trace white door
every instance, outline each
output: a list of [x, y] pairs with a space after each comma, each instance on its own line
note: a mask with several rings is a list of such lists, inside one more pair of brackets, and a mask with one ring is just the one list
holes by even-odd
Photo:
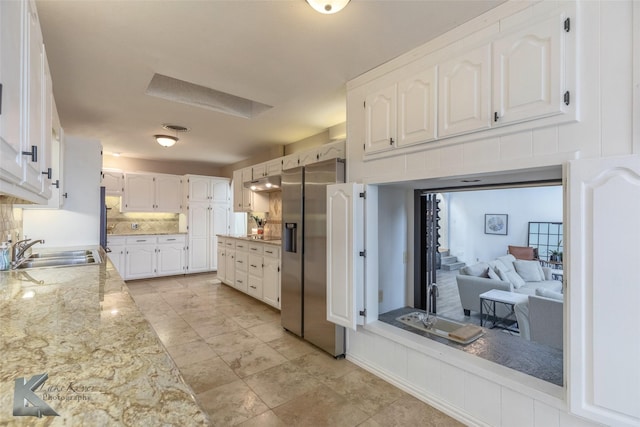
[[365, 104], [365, 153], [370, 153], [388, 150], [394, 147], [396, 142], [397, 100], [397, 88], [395, 84], [380, 91], [371, 94], [366, 97]]
[[493, 43], [493, 93], [494, 125], [506, 124], [561, 113], [568, 107], [563, 100], [564, 86], [563, 80], [564, 52], [564, 16], [556, 16], [552, 18], [507, 37], [498, 40]]
[[439, 65], [438, 78], [438, 135], [442, 137], [485, 129], [490, 127], [490, 105], [491, 101], [490, 90], [491, 81], [490, 72], [490, 46], [486, 45]]
[[149, 212], [154, 210], [155, 198], [155, 184], [153, 175], [148, 174], [126, 173], [125, 178], [124, 206], [120, 206], [122, 211], [135, 212]]
[[18, 1], [0, 1], [0, 82], [2, 82], [2, 111], [0, 115], [0, 177], [12, 182], [20, 183], [23, 175], [22, 166], [24, 160], [21, 154], [22, 148], [22, 134], [21, 121], [23, 105], [22, 91], [24, 82], [21, 50], [23, 41], [24, 9], [26, 2]]
[[158, 246], [157, 255], [157, 275], [162, 276], [184, 274], [184, 248], [183, 244], [163, 244]]
[[318, 161], [321, 161], [336, 158], [345, 158], [345, 144], [344, 140], [339, 142], [324, 145], [317, 148], [318, 157]]
[[280, 258], [272, 258], [265, 256], [264, 259], [263, 284], [263, 301], [277, 308], [280, 308]]
[[235, 286], [235, 250], [226, 248], [225, 255], [225, 280], [224, 282], [232, 286]]
[[402, 146], [434, 140], [436, 135], [437, 101], [436, 93], [437, 89], [436, 72], [436, 66], [429, 69], [398, 83], [398, 146]]
[[295, 153], [283, 157], [282, 162], [282, 169], [285, 170], [291, 169], [300, 166], [299, 153]]
[[360, 311], [364, 311], [364, 285], [363, 281], [364, 259], [359, 253], [365, 251], [364, 242], [364, 208], [363, 199], [360, 195], [365, 187], [361, 184], [346, 183], [327, 186], [327, 320], [342, 326], [355, 330], [357, 324], [362, 324], [363, 320], [360, 315]]
[[116, 269], [120, 275], [120, 276], [124, 278], [126, 273], [125, 270], [125, 245], [109, 245], [110, 252], [107, 254], [109, 259]]
[[242, 177], [242, 170], [235, 170], [233, 173], [233, 212], [246, 212], [243, 208], [243, 197], [244, 191]]
[[213, 194], [212, 201], [214, 202], [227, 203], [229, 200], [230, 194], [229, 196], [230, 191], [229, 184], [230, 184], [228, 179], [213, 179], [212, 182]]
[[638, 244], [640, 233], [640, 155], [570, 161], [568, 171], [568, 243], [565, 250], [569, 256], [564, 268], [569, 304], [567, 312], [568, 323], [565, 330], [570, 332], [566, 338], [570, 367], [568, 375], [570, 409], [573, 413], [606, 425], [640, 425], [640, 370], [637, 365], [640, 358], [640, 336], [636, 333], [640, 320], [640, 271], [638, 267]]
[[266, 172], [267, 176], [276, 176], [281, 174], [283, 166], [283, 160], [281, 159], [275, 159], [277, 160], [270, 161], [266, 163]]
[[188, 210], [188, 238], [189, 242], [188, 249], [188, 269], [189, 273], [204, 272], [210, 270], [209, 258], [210, 252], [210, 238], [209, 225], [211, 212], [210, 207], [207, 203], [190, 203]]
[[104, 186], [107, 195], [114, 195], [118, 196], [123, 194], [124, 188], [124, 174], [120, 171], [115, 171], [103, 170], [102, 175], [102, 186]]
[[217, 278], [223, 282], [225, 282], [226, 278], [226, 253], [224, 245], [218, 245], [217, 250]]
[[188, 185], [189, 191], [188, 198], [190, 202], [209, 202], [211, 197], [211, 180], [209, 177], [199, 176], [194, 176], [190, 175], [188, 179], [189, 180]]
[[155, 210], [159, 212], [174, 213], [180, 213], [182, 209], [182, 191], [183, 187], [181, 177], [176, 175], [156, 175], [155, 178], [156, 189], [155, 196], [156, 194]]
[[141, 244], [139, 245], [127, 245], [125, 265], [126, 266], [126, 280], [152, 277], [156, 275], [156, 244]]

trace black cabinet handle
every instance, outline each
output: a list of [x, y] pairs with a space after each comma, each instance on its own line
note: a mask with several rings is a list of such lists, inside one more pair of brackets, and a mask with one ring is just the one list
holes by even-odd
[[59, 189], [60, 187], [60, 185], [59, 180], [57, 180], [53, 183], [52, 184], [52, 185]]
[[497, 122], [499, 118], [498, 113], [499, 112], [494, 112], [494, 122]]
[[49, 167], [47, 170], [42, 172], [43, 175], [47, 175], [47, 179], [51, 180], [52, 178], [52, 168]]
[[390, 145], [393, 145], [394, 143], [394, 139], [392, 138], [390, 138]]
[[31, 161], [33, 162], [37, 162], [37, 146], [33, 145], [35, 146], [31, 146], [31, 151], [24, 151], [23, 150], [22, 155], [28, 156], [31, 156]]

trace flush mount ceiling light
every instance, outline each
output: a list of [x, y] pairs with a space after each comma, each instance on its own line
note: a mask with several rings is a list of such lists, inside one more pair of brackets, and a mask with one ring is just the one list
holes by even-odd
[[164, 124], [163, 128], [168, 130], [172, 130], [175, 132], [176, 136], [158, 134], [154, 136], [159, 144], [164, 147], [170, 147], [180, 140], [177, 136], [177, 132], [187, 132], [189, 129], [183, 126], [177, 125], [168, 124]]
[[314, 9], [319, 12], [325, 14], [333, 14], [338, 12], [344, 8], [348, 4], [350, 0], [306, 0], [309, 5]]

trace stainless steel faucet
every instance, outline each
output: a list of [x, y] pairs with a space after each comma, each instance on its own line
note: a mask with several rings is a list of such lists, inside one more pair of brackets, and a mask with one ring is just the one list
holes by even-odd
[[31, 241], [31, 239], [25, 239], [16, 242], [12, 246], [12, 256], [11, 260], [13, 266], [19, 265], [23, 260], [24, 255], [26, 251], [36, 244], [40, 243], [44, 244], [46, 242], [43, 239]]

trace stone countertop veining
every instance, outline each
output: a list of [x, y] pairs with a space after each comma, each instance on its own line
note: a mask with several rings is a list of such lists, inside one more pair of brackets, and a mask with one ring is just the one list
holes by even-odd
[[281, 245], [281, 239], [278, 237], [268, 237], [265, 239], [259, 239], [244, 235], [233, 235], [219, 234], [218, 237], [238, 239], [239, 240], [245, 240], [245, 241], [261, 243], [274, 245], [279, 246]]
[[175, 235], [185, 235], [185, 236], [189, 233], [183, 232], [161, 232], [157, 233], [141, 232], [127, 232], [125, 233], [107, 233], [107, 237], [111, 236], [115, 237], [120, 236], [154, 236]]
[[[185, 384], [176, 366], [130, 296], [125, 284], [109, 260], [97, 265], [19, 270], [0, 272], [0, 425], [49, 425], [53, 426], [120, 425], [132, 426], [147, 425], [209, 425], [208, 416], [198, 404], [190, 387]], [[48, 374], [46, 381], [32, 392], [24, 391], [25, 395], [35, 395], [59, 415], [39, 418], [32, 416], [13, 416], [14, 406], [25, 407], [21, 399], [14, 403], [15, 380], [22, 377], [27, 382], [40, 374]]]

